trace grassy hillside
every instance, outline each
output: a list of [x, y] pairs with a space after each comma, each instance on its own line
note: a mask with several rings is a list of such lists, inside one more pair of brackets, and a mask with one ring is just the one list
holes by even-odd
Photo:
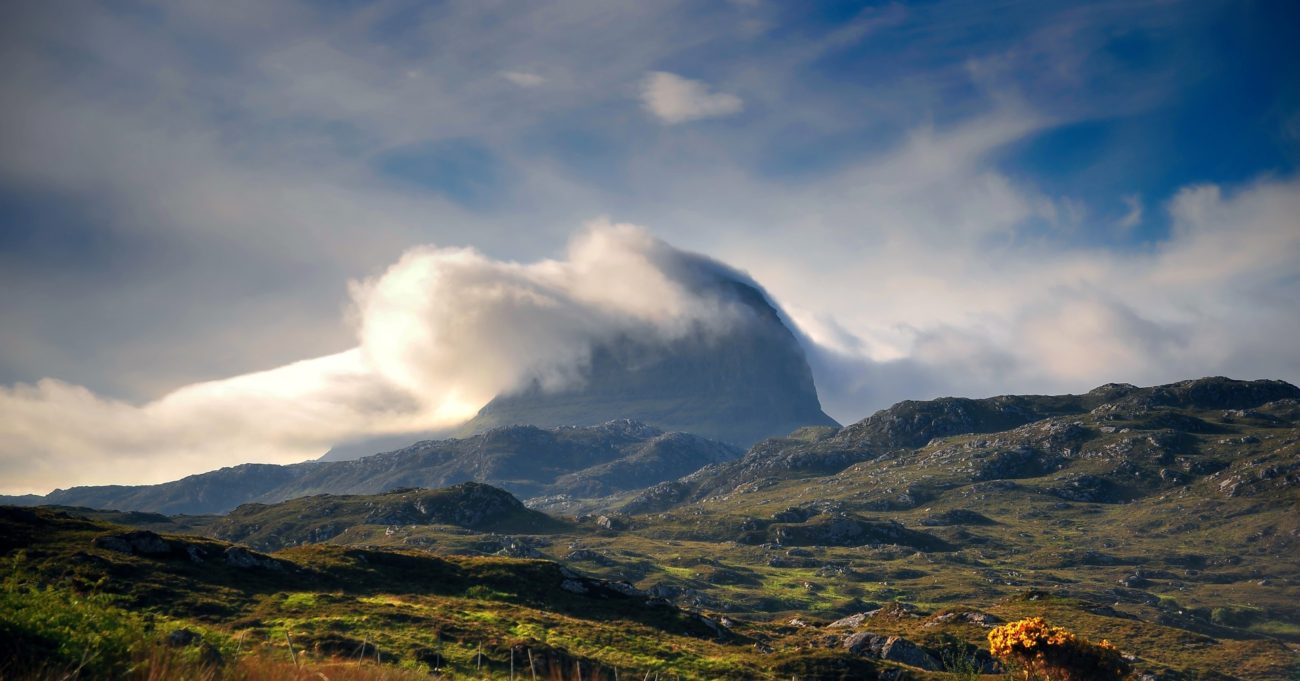
[[[1214, 379], [1150, 388], [1106, 386], [1083, 396], [1002, 398], [905, 403], [844, 429], [810, 429], [754, 447], [745, 457], [642, 492], [606, 499], [604, 513], [557, 519], [529, 511], [506, 493], [482, 486], [351, 497], [311, 497], [281, 504], [249, 506], [224, 519], [78, 511], [6, 509], [0, 516], [0, 552], [8, 567], [7, 597], [20, 599], [0, 618], [20, 649], [71, 668], [96, 645], [135, 666], [177, 627], [201, 633], [201, 643], [175, 647], [197, 664], [219, 653], [221, 675], [236, 679], [243, 664], [290, 664], [285, 632], [310, 664], [369, 664], [455, 677], [508, 677], [511, 649], [518, 665], [531, 653], [542, 677], [587, 679], [660, 674], [673, 678], [962, 678], [999, 669], [985, 651], [985, 636], [999, 623], [1038, 615], [1096, 642], [1107, 638], [1129, 657], [1137, 675], [1166, 679], [1291, 679], [1300, 664], [1300, 402], [1287, 384]], [[108, 636], [98, 644], [67, 634], [77, 627], [33, 623], [22, 613], [57, 610], [74, 601], [105, 608]], [[291, 545], [269, 557], [235, 548], [215, 536], [268, 549]], [[134, 535], [112, 522], [151, 528], [162, 536]]]
[[206, 535], [251, 546], [261, 550], [274, 550], [297, 545], [324, 542], [358, 526], [380, 526], [387, 532], [397, 526], [449, 526], [453, 532], [460, 528], [482, 532], [551, 533], [564, 528], [566, 523], [528, 508], [507, 492], [481, 483], [464, 483], [451, 487], [433, 490], [397, 490], [379, 495], [315, 495], [272, 505], [247, 503], [203, 528]]

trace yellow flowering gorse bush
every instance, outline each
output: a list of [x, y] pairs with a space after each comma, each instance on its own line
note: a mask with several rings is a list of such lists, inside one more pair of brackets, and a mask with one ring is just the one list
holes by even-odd
[[1063, 628], [1051, 626], [1042, 617], [1031, 617], [1006, 624], [990, 631], [988, 637], [991, 655], [1018, 664], [1026, 679], [1039, 679], [1047, 681], [1111, 681], [1124, 678], [1130, 673], [1130, 667], [1114, 646], [1105, 640], [1095, 644]]

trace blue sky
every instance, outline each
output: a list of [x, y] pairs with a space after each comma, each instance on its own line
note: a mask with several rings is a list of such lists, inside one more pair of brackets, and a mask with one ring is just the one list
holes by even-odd
[[[601, 218], [731, 264], [759, 281], [804, 331], [827, 410], [849, 422], [902, 398], [1086, 389], [1107, 381], [1153, 383], [1209, 374], [1300, 380], [1300, 351], [1284, 340], [1300, 332], [1300, 181], [1300, 8], [1289, 2], [776, 2], [761, 0], [694, 2], [118, 2], [7, 2], [0, 14], [0, 316], [0, 464], [27, 490], [50, 485], [61, 456], [34, 436], [51, 413], [84, 415], [86, 436], [69, 435], [61, 450], [124, 471], [120, 441], [90, 434], [107, 412], [156, 425], [131, 427], [133, 450], [161, 452], [164, 432], [151, 408], [186, 388], [361, 349], [358, 292], [393, 270], [412, 249], [473, 247], [492, 276], [550, 258], [576, 267], [575, 247]], [[323, 443], [286, 429], [262, 460], [300, 459]], [[654, 251], [634, 237], [595, 238], [616, 253]], [[410, 427], [359, 419], [356, 432]]]

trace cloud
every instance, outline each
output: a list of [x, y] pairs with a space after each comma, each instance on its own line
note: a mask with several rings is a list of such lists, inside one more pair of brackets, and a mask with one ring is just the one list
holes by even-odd
[[[904, 397], [971, 396], [1025, 392], [1078, 392], [1111, 380], [1149, 385], [1216, 373], [1245, 378], [1300, 379], [1300, 349], [1291, 341], [1300, 331], [1294, 300], [1300, 299], [1300, 236], [1292, 217], [1300, 208], [1300, 178], [1263, 179], [1231, 191], [1212, 185], [1183, 188], [1168, 204], [1171, 232], [1148, 250], [1064, 249], [1040, 242], [948, 242], [919, 230], [894, 235], [888, 250], [859, 252], [853, 267], [822, 267], [812, 291], [764, 276], [768, 264], [745, 264], [792, 310], [812, 339], [815, 375], [828, 411], [840, 419], [851, 419]], [[797, 313], [811, 297], [835, 299], [846, 312], [829, 333]], [[856, 291], [851, 298], [835, 291]]]
[[[901, 399], [1084, 391], [1108, 381], [1154, 384], [1213, 374], [1300, 381], [1300, 351], [1286, 341], [1300, 332], [1300, 317], [1292, 301], [1300, 298], [1300, 235], [1291, 216], [1300, 210], [1300, 176], [1266, 176], [1238, 185], [1195, 184], [1181, 189], [1146, 211], [1142, 235], [1120, 235], [1102, 211], [1074, 211], [1070, 197], [1044, 196], [1030, 180], [998, 169], [1001, 152], [1055, 123], [1025, 107], [1011, 107], [945, 126], [922, 123], [892, 147], [800, 186], [764, 184], [718, 172], [709, 184], [708, 200], [677, 206], [678, 234], [714, 234], [706, 252], [721, 254], [761, 282], [811, 339], [810, 355], [824, 408], [842, 422], [852, 422]], [[1054, 227], [1070, 212], [1078, 214], [1069, 232]], [[1168, 223], [1167, 232], [1154, 232], [1153, 225]]]
[[505, 71], [501, 73], [502, 77], [518, 86], [529, 88], [540, 86], [546, 82], [546, 78], [534, 73], [518, 71]]
[[358, 347], [266, 371], [189, 385], [140, 406], [100, 396], [85, 388], [52, 379], [0, 389], [0, 464], [8, 491], [22, 491], [62, 485], [116, 482], [157, 482], [218, 467], [252, 461], [286, 463], [316, 456], [331, 445], [357, 435], [412, 432], [462, 423], [494, 396], [537, 380], [546, 389], [578, 382], [593, 345], [622, 334], [669, 340], [696, 329], [732, 324], [746, 308], [702, 284], [735, 274], [706, 258], [681, 252], [636, 227], [596, 220], [575, 236], [564, 259], [522, 263], [493, 260], [470, 248], [417, 247], [408, 251], [382, 274], [350, 285]]
[[642, 82], [641, 99], [646, 109], [664, 123], [671, 125], [700, 119], [730, 116], [743, 111], [744, 103], [740, 98], [731, 94], [713, 91], [703, 82], [684, 78], [675, 74], [661, 71], [650, 73]]
[[1142, 200], [1139, 195], [1134, 194], [1122, 197], [1123, 202], [1126, 207], [1127, 211], [1124, 216], [1120, 218], [1116, 225], [1122, 230], [1129, 231], [1141, 224], [1144, 213], [1144, 208]]

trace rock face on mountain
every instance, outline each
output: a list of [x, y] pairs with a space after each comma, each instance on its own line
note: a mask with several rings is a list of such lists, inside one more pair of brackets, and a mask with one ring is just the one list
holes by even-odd
[[619, 420], [592, 427], [562, 427], [547, 429], [530, 426], [498, 427], [468, 438], [418, 442], [406, 448], [349, 461], [304, 463], [291, 465], [244, 464], [157, 485], [82, 487], [58, 490], [32, 503], [176, 514], [222, 513], [249, 502], [272, 503], [313, 494], [376, 494], [399, 488], [440, 487], [468, 481], [492, 483], [523, 497], [546, 495], [601, 496], [645, 487], [683, 476], [703, 466], [736, 459], [742, 451], [730, 445], [683, 433], [668, 433], [636, 421]]
[[728, 300], [738, 301], [743, 314], [723, 332], [695, 327], [679, 338], [664, 342], [624, 336], [594, 348], [583, 379], [577, 385], [558, 391], [547, 391], [535, 384], [515, 394], [501, 395], [489, 403], [460, 431], [467, 434], [502, 425], [527, 424], [542, 426], [592, 425], [613, 419], [630, 418], [668, 430], [687, 432], [745, 447], [767, 437], [786, 434], [802, 426], [839, 425], [821, 410], [809, 365], [797, 340], [759, 289], [737, 281], [726, 280], [714, 283]]

